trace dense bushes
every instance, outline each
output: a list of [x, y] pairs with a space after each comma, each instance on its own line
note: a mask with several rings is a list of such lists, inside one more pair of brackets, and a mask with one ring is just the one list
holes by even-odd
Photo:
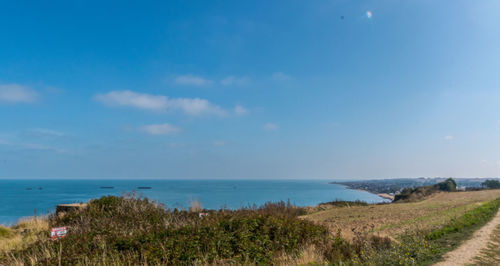
[[93, 263], [108, 264], [119, 262], [125, 262], [135, 264], [171, 264], [216, 263], [220, 262], [235, 263], [271, 263], [278, 254], [298, 255], [301, 249], [307, 245], [314, 245], [333, 261], [343, 259], [350, 256], [347, 242], [338, 237], [331, 236], [325, 227], [297, 218], [304, 211], [286, 203], [269, 203], [259, 208], [249, 208], [233, 211], [227, 210], [209, 211], [207, 216], [199, 217], [198, 213], [175, 210], [165, 210], [162, 206], [144, 199], [108, 196], [89, 202], [86, 209], [61, 216], [53, 215], [50, 219], [51, 226], [70, 226], [68, 237], [54, 242], [41, 241], [21, 251], [17, 251], [12, 254], [15, 259], [28, 264], [33, 262], [45, 264], [54, 264], [60, 261], [64, 264]]

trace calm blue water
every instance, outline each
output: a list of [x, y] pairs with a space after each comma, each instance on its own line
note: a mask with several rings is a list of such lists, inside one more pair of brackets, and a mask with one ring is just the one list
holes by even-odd
[[[253, 180], [151, 180], [0, 180], [0, 224], [14, 224], [20, 217], [31, 216], [36, 212], [39, 216], [54, 211], [57, 204], [83, 202], [106, 195], [121, 195], [128, 192], [136, 191], [140, 195], [153, 199], [165, 204], [167, 208], [187, 208], [192, 200], [197, 200], [201, 202], [204, 208], [217, 209], [222, 207], [235, 208], [255, 204], [260, 205], [268, 201], [289, 200], [299, 206], [315, 205], [321, 202], [331, 201], [336, 199], [349, 200], [361, 200], [369, 202], [380, 202], [384, 200], [376, 195], [361, 191], [351, 190], [339, 185], [328, 184], [328, 181], [294, 180], [275, 180], [271, 181]], [[138, 190], [140, 186], [152, 187], [150, 190]], [[101, 186], [112, 186], [114, 189], [102, 189]]]

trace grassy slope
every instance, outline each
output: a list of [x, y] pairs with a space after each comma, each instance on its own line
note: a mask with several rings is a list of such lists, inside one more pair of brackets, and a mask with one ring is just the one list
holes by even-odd
[[447, 193], [438, 193], [425, 200], [418, 202], [377, 205], [363, 206], [354, 206], [347, 208], [332, 208], [316, 212], [303, 216], [302, 218], [327, 225], [331, 231], [335, 232], [340, 229], [344, 237], [351, 239], [355, 236], [353, 232], [363, 232], [367, 231], [379, 233], [381, 235], [395, 237], [407, 231], [424, 230], [429, 230], [446, 223], [477, 207], [482, 203], [493, 200], [500, 197], [500, 190], [487, 190], [482, 191]]
[[442, 255], [461, 244], [465, 240], [471, 237], [474, 231], [484, 225], [495, 216], [500, 206], [500, 198], [484, 203], [477, 207], [433, 230], [425, 232], [409, 232], [402, 234], [397, 237], [398, 242], [393, 242], [389, 248], [380, 250], [376, 250], [368, 246], [358, 262], [363, 265], [430, 265], [441, 260]]

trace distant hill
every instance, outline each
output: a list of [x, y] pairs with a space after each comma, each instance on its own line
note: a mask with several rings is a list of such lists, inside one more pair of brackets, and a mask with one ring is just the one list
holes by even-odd
[[[367, 180], [345, 181], [330, 182], [333, 184], [340, 184], [349, 187], [347, 188], [365, 190], [376, 194], [383, 193], [393, 193], [400, 192], [404, 189], [409, 188], [415, 188], [425, 186], [431, 186], [449, 179], [440, 177], [432, 178], [405, 178], [387, 179]], [[482, 183], [487, 180], [500, 180], [499, 178], [454, 178], [457, 187], [463, 187], [470, 189], [482, 188]]]

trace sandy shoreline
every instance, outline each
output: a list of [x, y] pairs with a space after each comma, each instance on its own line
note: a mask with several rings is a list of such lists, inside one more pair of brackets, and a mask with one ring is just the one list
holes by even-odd
[[383, 198], [388, 199], [392, 201], [394, 200], [394, 196], [392, 195], [390, 195], [386, 193], [381, 193], [377, 194], [377, 195]]
[[351, 188], [345, 185], [343, 185], [347, 188], [351, 190], [353, 190], [365, 192], [369, 193], [374, 194], [384, 199], [388, 199], [392, 201], [394, 200], [394, 196], [390, 195], [386, 193], [376, 193], [361, 189]]

